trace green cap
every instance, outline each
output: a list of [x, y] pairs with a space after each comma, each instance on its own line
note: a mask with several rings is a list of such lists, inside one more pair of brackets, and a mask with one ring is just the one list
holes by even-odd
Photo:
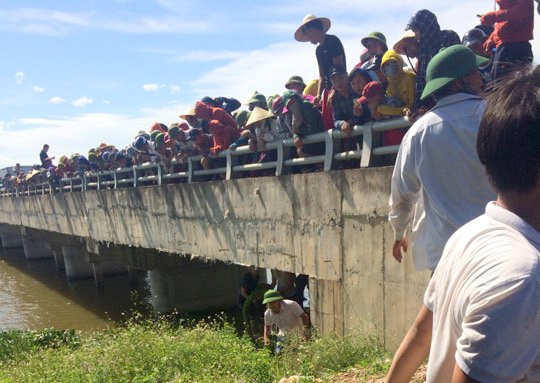
[[267, 304], [275, 301], [282, 300], [283, 300], [283, 298], [279, 292], [275, 290], [268, 290], [264, 295], [263, 304]]
[[427, 67], [426, 76], [426, 85], [419, 100], [424, 100], [451, 82], [460, 78], [468, 74], [477, 67], [487, 63], [489, 59], [476, 55], [468, 48], [460, 44], [457, 44], [443, 49], [431, 59]]
[[369, 39], [373, 39], [378, 41], [382, 43], [385, 47], [387, 46], [386, 39], [386, 37], [380, 32], [375, 32], [377, 31], [373, 32], [372, 32], [366, 36], [367, 37], [362, 38], [361, 42], [364, 47], [366, 47], [367, 42]]

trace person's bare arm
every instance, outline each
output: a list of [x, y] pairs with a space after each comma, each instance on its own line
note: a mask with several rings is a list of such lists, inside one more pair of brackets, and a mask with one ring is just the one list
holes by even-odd
[[454, 367], [451, 383], [481, 383], [465, 374], [457, 364], [455, 364]]
[[264, 328], [264, 336], [263, 334], [264, 345], [268, 345], [270, 341], [271, 326], [265, 325]]
[[409, 330], [397, 351], [392, 362], [391, 366], [385, 379], [385, 383], [408, 383], [416, 371], [428, 355], [430, 348], [432, 333], [432, 329], [433, 313], [424, 305], [423, 305], [414, 323]]

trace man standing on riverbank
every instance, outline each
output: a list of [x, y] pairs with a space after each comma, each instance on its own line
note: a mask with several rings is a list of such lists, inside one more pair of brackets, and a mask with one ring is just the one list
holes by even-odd
[[264, 295], [263, 304], [267, 304], [268, 308], [265, 313], [264, 318], [265, 325], [264, 330], [264, 344], [267, 345], [270, 343], [270, 334], [274, 324], [278, 329], [278, 343], [276, 347], [277, 352], [280, 348], [280, 343], [285, 342], [294, 331], [301, 332], [302, 329], [307, 329], [309, 325], [309, 318], [300, 305], [296, 301], [284, 299], [277, 290], [268, 290]]
[[397, 351], [386, 379], [386, 383], [408, 382], [429, 352], [427, 383], [508, 382], [540, 382], [540, 261], [540, 65], [508, 77], [488, 98], [487, 108], [479, 130], [477, 147], [479, 157], [498, 195], [497, 200], [486, 205], [485, 214], [465, 225], [450, 238], [425, 294], [424, 303], [414, 323]]
[[486, 202], [496, 197], [476, 153], [476, 139], [483, 108], [482, 99], [477, 95], [483, 88], [481, 75], [477, 68], [488, 60], [475, 54], [469, 49], [461, 45], [454, 45], [443, 50], [432, 59], [427, 68], [427, 83], [422, 95], [422, 100], [432, 97], [436, 98], [437, 104], [411, 127], [402, 141], [393, 174], [391, 188], [389, 221], [394, 230], [395, 240], [393, 247], [393, 256], [400, 263], [402, 259], [402, 251], [407, 251], [408, 245], [407, 231], [412, 227], [414, 234], [413, 258], [416, 270], [430, 269], [434, 270], [441, 256], [446, 241], [462, 225], [482, 214]]

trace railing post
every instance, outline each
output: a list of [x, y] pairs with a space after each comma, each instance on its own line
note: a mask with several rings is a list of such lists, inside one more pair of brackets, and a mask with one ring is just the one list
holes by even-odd
[[360, 164], [361, 168], [369, 167], [371, 160], [372, 153], [373, 137], [373, 122], [362, 126], [363, 130], [363, 142], [361, 159]]
[[233, 173], [233, 169], [232, 156], [231, 149], [227, 149], [225, 152], [226, 160], [226, 171], [225, 178], [226, 180], [230, 180], [232, 177]]
[[114, 169], [113, 172], [114, 185], [114, 189], [117, 189], [118, 184], [117, 169]]
[[282, 174], [284, 165], [284, 140], [279, 140], [276, 150], [276, 169], [275, 174], [276, 176], [280, 176]]
[[132, 167], [133, 171], [133, 187], [137, 187], [138, 186], [137, 171], [136, 166], [134, 166]]
[[324, 143], [325, 141], [325, 151], [324, 166], [323, 170], [326, 171], [330, 171], [332, 168], [333, 161], [334, 149], [333, 130], [328, 130], [326, 133]]
[[157, 170], [158, 186], [162, 184], [162, 180], [163, 170], [161, 163], [157, 163]]
[[188, 157], [188, 183], [190, 183], [191, 185], [193, 178], [193, 161], [192, 157]]

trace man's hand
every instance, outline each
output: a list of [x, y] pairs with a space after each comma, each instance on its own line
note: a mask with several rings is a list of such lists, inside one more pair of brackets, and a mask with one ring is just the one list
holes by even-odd
[[492, 40], [488, 38], [484, 43], [483, 45], [483, 49], [486, 53], [491, 55], [493, 48], [495, 48], [495, 44]]
[[[401, 262], [404, 254], [407, 252], [408, 248], [408, 240], [406, 236], [403, 239], [395, 241], [393, 247], [393, 256], [400, 264]], [[403, 253], [402, 251], [403, 248]]]
[[492, 26], [495, 24], [496, 20], [497, 13], [494, 11], [490, 12], [488, 12], [482, 15], [480, 19], [480, 21], [482, 25], [491, 27]]
[[351, 134], [351, 126], [348, 122], [344, 121], [341, 125], [341, 130], [344, 134], [349, 135]]

